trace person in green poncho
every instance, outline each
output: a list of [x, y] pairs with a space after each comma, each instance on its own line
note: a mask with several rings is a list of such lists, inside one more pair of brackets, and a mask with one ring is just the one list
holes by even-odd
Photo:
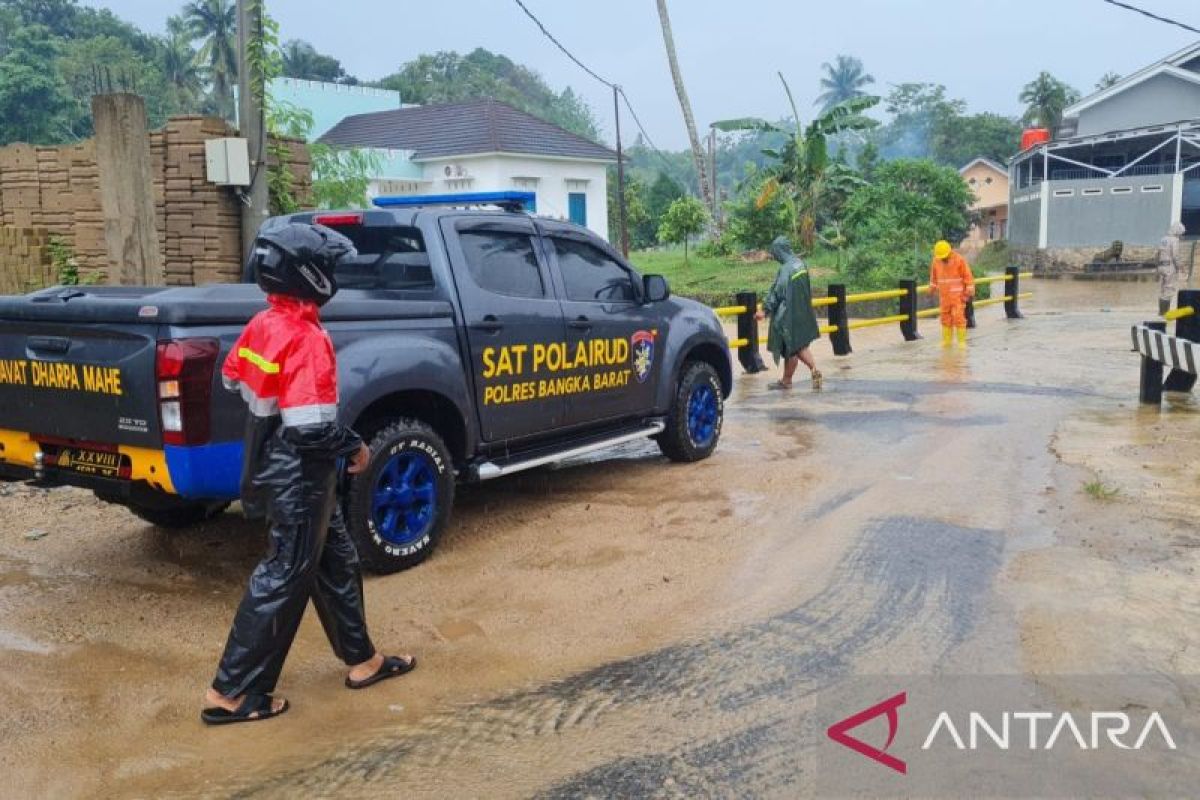
[[786, 390], [792, 388], [792, 380], [799, 361], [810, 369], [814, 391], [821, 388], [823, 376], [817, 368], [809, 345], [819, 337], [819, 327], [812, 305], [812, 294], [808, 267], [794, 252], [787, 237], [781, 236], [773, 241], [769, 252], [781, 265], [773, 285], [763, 303], [763, 310], [758, 313], [758, 318], [770, 317], [767, 346], [777, 364], [784, 359], [783, 378], [769, 385], [769, 389]]

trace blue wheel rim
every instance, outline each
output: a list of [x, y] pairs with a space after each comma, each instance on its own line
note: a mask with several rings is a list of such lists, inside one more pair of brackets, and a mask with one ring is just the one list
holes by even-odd
[[376, 533], [387, 543], [403, 546], [417, 542], [429, 533], [433, 526], [437, 508], [437, 478], [435, 470], [429, 459], [421, 453], [409, 451], [392, 456], [379, 474], [374, 487], [372, 502], [372, 517]]
[[706, 383], [694, 386], [689, 397], [687, 407], [687, 425], [689, 437], [694, 446], [703, 448], [708, 446], [715, 439], [718, 417], [718, 399], [716, 393], [710, 385]]

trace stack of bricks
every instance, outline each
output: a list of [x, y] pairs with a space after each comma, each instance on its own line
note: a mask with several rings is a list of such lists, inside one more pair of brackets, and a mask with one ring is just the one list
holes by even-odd
[[43, 228], [20, 227], [0, 227], [0, 294], [23, 293], [57, 283], [49, 248], [51, 233]]
[[151, 148], [154, 165], [156, 199], [159, 210], [159, 240], [163, 251], [167, 285], [194, 285], [218, 282], [237, 282], [241, 274], [240, 205], [233, 189], [207, 182], [204, 144], [207, 139], [236, 135], [223, 120], [210, 117], [190, 116], [171, 119], [163, 130], [151, 135]]
[[[150, 133], [151, 170], [156, 211], [156, 229], [168, 286], [239, 281], [241, 273], [241, 205], [235, 189], [207, 182], [204, 141], [211, 138], [237, 135], [224, 121], [213, 117], [189, 116], [172, 118], [163, 129]], [[109, 271], [94, 141], [89, 140], [73, 145], [41, 148], [19, 143], [0, 148], [0, 235], [8, 238], [0, 239], [0, 293], [24, 288], [33, 274], [40, 274], [41, 262], [15, 268], [6, 241], [38, 242], [38, 236], [57, 235], [72, 250], [83, 282], [104, 282]], [[283, 140], [288, 154], [283, 158], [293, 177], [293, 195], [303, 208], [312, 204], [311, 166], [307, 147], [301, 140]], [[30, 251], [35, 261], [42, 255]]]

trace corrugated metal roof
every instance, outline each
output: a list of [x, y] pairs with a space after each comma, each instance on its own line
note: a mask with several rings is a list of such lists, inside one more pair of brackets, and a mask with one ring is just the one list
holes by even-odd
[[350, 116], [345, 118], [320, 138], [320, 142], [343, 147], [371, 147], [412, 150], [414, 160], [496, 152], [611, 161], [615, 162], [617, 154], [608, 148], [498, 101], [487, 99], [452, 104], [420, 106]]

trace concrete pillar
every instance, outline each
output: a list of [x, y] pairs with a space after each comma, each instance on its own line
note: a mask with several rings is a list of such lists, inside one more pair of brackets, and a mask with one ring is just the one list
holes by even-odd
[[125, 285], [164, 285], [164, 264], [156, 222], [150, 148], [144, 100], [140, 96], [128, 93], [94, 95], [92, 102], [101, 207], [103, 216], [109, 281]]

